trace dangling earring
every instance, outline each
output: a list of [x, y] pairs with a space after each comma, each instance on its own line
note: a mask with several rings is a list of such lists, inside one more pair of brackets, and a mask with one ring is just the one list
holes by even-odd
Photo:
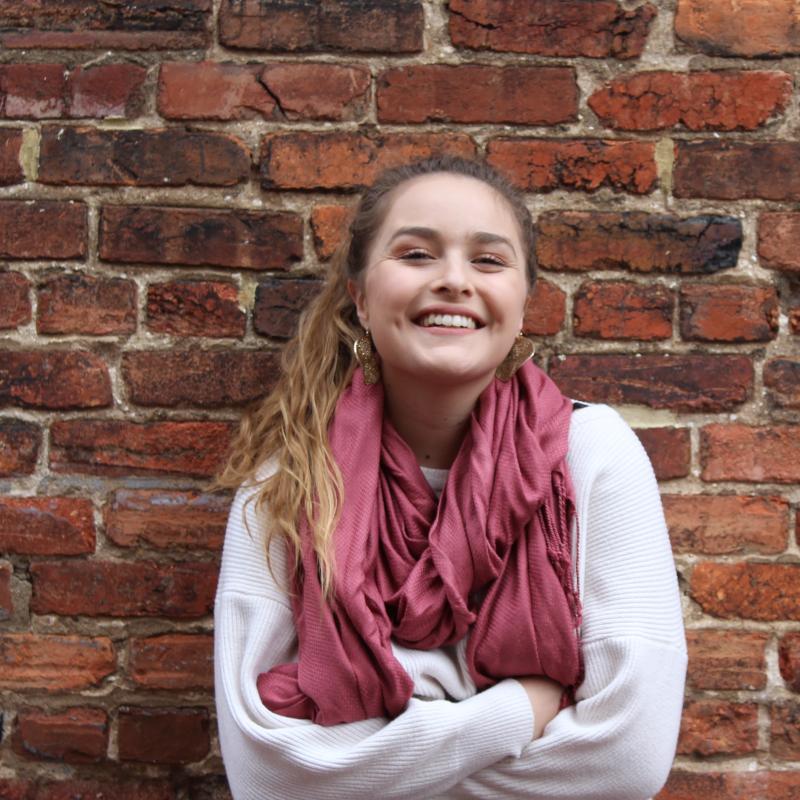
[[372, 346], [372, 341], [369, 335], [369, 330], [365, 329], [363, 333], [354, 341], [353, 348], [354, 354], [356, 359], [363, 371], [364, 383], [368, 385], [374, 385], [380, 381], [380, 371], [379, 364]]
[[520, 332], [516, 338], [511, 349], [505, 358], [496, 369], [496, 377], [502, 381], [508, 381], [524, 363], [531, 359], [535, 352], [535, 345]]

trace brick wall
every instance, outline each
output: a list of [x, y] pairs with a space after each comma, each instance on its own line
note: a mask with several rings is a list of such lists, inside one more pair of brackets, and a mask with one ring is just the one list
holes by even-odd
[[787, 0], [380, 0], [288, 4], [274, 0], [0, 1], [0, 687], [3, 691], [0, 796], [18, 798], [225, 798], [226, 791], [213, 718], [210, 614], [228, 499], [205, 492], [243, 404], [261, 395], [275, 377], [276, 356], [332, 252], [355, 194], [384, 165], [440, 151], [483, 155], [525, 189], [538, 220], [542, 277], [525, 327], [538, 343], [538, 358], [570, 395], [621, 407], [649, 451], [661, 484], [684, 597], [690, 654], [686, 707], [676, 767], [661, 800], [800, 797], [800, 421], [800, 159], [796, 4]]

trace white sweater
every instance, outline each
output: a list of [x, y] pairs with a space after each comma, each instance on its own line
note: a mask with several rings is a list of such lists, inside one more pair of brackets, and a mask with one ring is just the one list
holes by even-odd
[[[578, 571], [583, 605], [582, 643], [586, 678], [577, 691], [577, 704], [563, 710], [548, 724], [542, 737], [532, 742], [533, 714], [521, 683], [511, 678], [477, 694], [464, 662], [465, 641], [453, 647], [421, 652], [395, 645], [395, 654], [415, 682], [414, 698], [395, 720], [380, 718], [328, 727], [275, 715], [262, 704], [256, 689], [256, 676], [277, 664], [296, 659], [296, 637], [286, 591], [270, 577], [262, 545], [265, 520], [248, 505], [249, 536], [242, 520], [242, 505], [254, 488], [244, 486], [237, 494], [229, 517], [215, 610], [216, 697], [221, 748], [231, 790], [236, 800], [384, 800], [418, 798], [572, 798], [583, 800], [644, 800], [657, 792], [666, 780], [674, 755], [682, 704], [686, 652], [676, 576], [654, 474], [638, 439], [617, 413], [606, 405], [591, 405], [573, 412], [569, 438], [568, 463], [576, 493], [579, 543]], [[287, 568], [282, 545], [276, 545], [272, 561], [279, 575]], [[432, 486], [440, 475], [426, 471]]]

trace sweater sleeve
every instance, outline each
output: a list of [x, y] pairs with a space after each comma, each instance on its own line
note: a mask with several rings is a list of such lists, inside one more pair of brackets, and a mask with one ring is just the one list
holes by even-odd
[[583, 483], [578, 492], [578, 518], [581, 524], [584, 571], [582, 644], [585, 662], [585, 680], [576, 694], [577, 703], [559, 713], [538, 740], [527, 744], [519, 758], [508, 758], [488, 768], [478, 770], [445, 795], [451, 800], [474, 797], [483, 800], [524, 797], [536, 800], [567, 798], [586, 800], [643, 800], [656, 794], [666, 780], [674, 755], [680, 720], [687, 657], [676, 575], [655, 476], [637, 437], [617, 413], [603, 405], [578, 412], [570, 445], [570, 470]]
[[[243, 523], [243, 506], [249, 492], [242, 488], [234, 500], [228, 524], [215, 609], [215, 669], [217, 711], [221, 749], [234, 800], [330, 798], [354, 799], [426, 798], [443, 793], [470, 773], [508, 757], [518, 757], [531, 738], [534, 719], [524, 691], [516, 680], [505, 680], [488, 690], [463, 701], [412, 698], [404, 712], [393, 720], [379, 718], [328, 727], [274, 714], [263, 705], [256, 690], [256, 676], [276, 664], [296, 659], [296, 636], [287, 596], [271, 575], [260, 543], [263, 539], [263, 515], [256, 515], [250, 503], [245, 512], [250, 531]], [[286, 575], [283, 546], [273, 548], [273, 569], [277, 575]]]

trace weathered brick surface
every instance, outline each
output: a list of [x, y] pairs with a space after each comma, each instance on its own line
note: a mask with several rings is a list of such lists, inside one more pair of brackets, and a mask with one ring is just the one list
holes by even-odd
[[[84, 779], [43, 780], [38, 782], [24, 781], [9, 782], [12, 787], [10, 791], [20, 791], [19, 795], [12, 795], [8, 800], [32, 800], [106, 800], [110, 798], [117, 800], [177, 800], [178, 796], [174, 787], [168, 779], [138, 780], [120, 776], [114, 779]], [[0, 781], [0, 790], [4, 790], [4, 784]]]
[[681, 198], [695, 197], [726, 200], [753, 198], [776, 201], [795, 201], [800, 199], [800, 141], [761, 141], [755, 142], [698, 140], [677, 142], [675, 146], [676, 157], [673, 177], [675, 196]]
[[550, 139], [498, 138], [490, 141], [487, 147], [487, 159], [491, 165], [507, 175], [523, 190], [531, 192], [548, 192], [558, 189], [592, 192], [602, 188], [639, 195], [653, 191], [658, 184], [655, 157], [655, 145], [649, 142], [593, 139]]
[[683, 477], [689, 474], [691, 451], [690, 433], [688, 428], [655, 427], [657, 428], [639, 428], [634, 431], [642, 444], [650, 460], [658, 480], [665, 480]]
[[533, 67], [523, 66], [501, 67], [477, 65], [417, 65], [388, 70], [379, 76], [377, 84], [378, 121], [389, 123], [451, 122], [472, 123], [512, 123], [532, 125], [551, 125], [575, 120], [578, 108], [578, 89], [573, 69], [558, 67]]
[[117, 205], [104, 207], [101, 214], [99, 256], [109, 261], [195, 266], [202, 265], [251, 269], [284, 269], [299, 261], [303, 256], [302, 221], [292, 213], [207, 209], [184, 209]]
[[550, 56], [583, 56], [597, 58], [609, 57], [623, 59], [638, 57], [643, 50], [651, 23], [657, 14], [654, 5], [646, 3], [629, 12], [614, 0], [535, 0], [522, 4], [513, 0], [452, 0], [449, 5], [450, 36], [455, 45], [467, 48], [529, 53]]
[[43, 690], [50, 692], [76, 690], [98, 685], [116, 670], [116, 658], [112, 640], [105, 636], [93, 637], [70, 635], [52, 635], [28, 633], [5, 633], [0, 633], [0, 687], [10, 691]]
[[310, 301], [320, 290], [322, 283], [318, 280], [282, 279], [268, 279], [258, 284], [253, 314], [253, 323], [255, 331], [260, 334], [276, 338], [288, 338], [295, 332], [300, 314]]
[[183, 764], [201, 760], [208, 752], [210, 745], [208, 713], [207, 709], [125, 708], [119, 711], [119, 756], [122, 761], [136, 761], [160, 764]]
[[101, 64], [71, 69], [63, 64], [41, 64], [19, 63], [0, 65], [0, 91], [5, 98], [0, 104], [0, 117], [17, 119], [134, 117], [142, 110], [143, 100], [142, 89], [147, 69], [133, 64]]
[[718, 411], [735, 408], [747, 400], [752, 391], [752, 364], [747, 356], [731, 355], [677, 355], [645, 354], [639, 355], [591, 354], [560, 357], [551, 361], [550, 374], [562, 391], [573, 397], [597, 402], [642, 404], [655, 408], [668, 408], [685, 411]]
[[70, 763], [86, 763], [97, 762], [105, 758], [108, 742], [108, 715], [102, 708], [74, 707], [55, 713], [49, 713], [43, 709], [25, 708], [18, 712], [12, 739], [13, 750], [26, 758], [55, 760]]
[[756, 751], [758, 744], [758, 706], [754, 703], [736, 703], [714, 700], [698, 700], [688, 702], [684, 706], [677, 752], [682, 755], [742, 755]]
[[475, 144], [466, 134], [398, 134], [368, 134], [344, 132], [325, 133], [307, 132], [269, 134], [263, 139], [260, 170], [262, 187], [267, 190], [277, 189], [322, 190], [359, 190], [370, 184], [382, 169], [409, 161], [446, 153], [468, 157], [475, 155]]
[[342, 243], [346, 236], [350, 218], [352, 212], [348, 207], [335, 204], [316, 205], [312, 211], [310, 220], [314, 239], [315, 250], [319, 259], [325, 261], [333, 257], [337, 249]]
[[166, 634], [144, 638], [139, 638], [131, 640], [130, 664], [129, 668], [131, 678], [140, 686], [151, 689], [211, 689], [213, 685], [214, 670], [213, 661], [213, 637], [209, 635], [195, 634]]
[[800, 408], [800, 360], [784, 358], [776, 358], [765, 362], [763, 369], [763, 379], [769, 399], [777, 406], [787, 408]]
[[0, 129], [0, 186], [21, 183], [25, 177], [19, 162], [19, 157], [23, 139], [21, 130], [9, 129]]
[[756, 798], [767, 800], [796, 800], [800, 786], [800, 771], [731, 771], [721, 772], [701, 772], [673, 771], [665, 788], [656, 796], [656, 800], [696, 800], [701, 797], [705, 800], [750, 800]]
[[33, 588], [31, 608], [34, 613], [71, 615], [132, 617], [161, 616], [179, 619], [203, 617], [212, 610], [217, 571], [216, 564], [205, 562], [170, 562], [140, 561], [127, 563], [106, 561], [40, 561], [30, 565]]
[[712, 55], [750, 57], [796, 55], [800, 53], [800, 33], [797, 29], [794, 4], [784, 0], [678, 0], [675, 24], [675, 33], [689, 48]]
[[787, 685], [792, 691], [800, 693], [800, 632], [797, 633], [791, 632], [784, 635], [780, 640], [779, 653], [779, 660], [780, 672]]
[[758, 253], [760, 263], [765, 267], [790, 273], [800, 273], [800, 214], [792, 212], [767, 212], [761, 214], [758, 219]]
[[546, 269], [569, 271], [608, 270], [628, 270], [633, 272], [708, 273], [735, 267], [742, 242], [741, 220], [731, 217], [707, 215], [684, 218], [664, 214], [551, 211], [541, 215], [538, 220], [537, 256], [540, 266]]
[[786, 702], [778, 705], [773, 705], [770, 710], [771, 725], [770, 732], [770, 752], [773, 757], [789, 761], [800, 761], [800, 703], [794, 702]]
[[96, 3], [91, 0], [74, 0], [70, 2], [41, 2], [31, 3], [20, 0], [9, 0], [0, 7], [0, 45], [11, 48], [95, 49], [108, 48], [121, 50], [184, 49], [205, 46], [209, 41], [209, 25], [212, 8], [212, 0], [135, 0], [125, 4], [125, 14], [121, 13], [117, 4]]
[[18, 351], [1, 350], [0, 355], [0, 406], [12, 405], [31, 408], [54, 409], [95, 408], [109, 406], [112, 402], [110, 379], [106, 365], [101, 358], [87, 351], [34, 351], [30, 350]]
[[6, 561], [0, 561], [0, 621], [7, 620], [13, 613], [13, 602], [11, 590], [11, 581], [13, 573], [13, 568], [12, 564]]
[[758, 496], [710, 495], [662, 495], [662, 501], [668, 525], [673, 551], [709, 554], [724, 554], [746, 552], [769, 554], [785, 551], [788, 540], [789, 504], [778, 497]]
[[112, 494], [104, 511], [105, 533], [108, 538], [123, 547], [147, 546], [166, 549], [174, 548], [205, 549], [217, 550], [221, 549], [231, 499], [223, 495], [164, 490], [150, 490], [118, 489]]
[[0, 202], [0, 258], [19, 259], [35, 259], [39, 258], [66, 259], [82, 258], [86, 254], [87, 238], [87, 208], [82, 203], [54, 201], [36, 201], [32, 202], [8, 200]]
[[95, 552], [95, 534], [92, 505], [89, 500], [63, 497], [21, 497], [0, 497], [0, 550], [10, 553], [37, 555], [73, 555]]
[[82, 334], [95, 335], [130, 334], [136, 331], [136, 304], [137, 294], [135, 282], [125, 279], [107, 279], [79, 273], [68, 273], [54, 276], [43, 281], [37, 288], [37, 332], [47, 334]]
[[777, 336], [779, 320], [778, 296], [775, 288], [728, 284], [683, 284], [680, 294], [680, 325], [682, 338], [689, 340], [731, 342], [758, 342], [769, 341]]
[[704, 426], [700, 431], [702, 479], [706, 481], [732, 480], [736, 481], [792, 483], [800, 481], [800, 427], [791, 425], [759, 426], [714, 423]]
[[10, 418], [0, 420], [0, 477], [6, 477], [31, 474], [35, 468], [42, 438], [40, 428], [34, 423]]
[[150, 283], [147, 289], [147, 327], [151, 332], [185, 336], [229, 337], [239, 338], [244, 336], [246, 328], [246, 313], [239, 307], [237, 287], [233, 284], [213, 281], [187, 281], [160, 283]]
[[582, 284], [575, 294], [573, 309], [573, 330], [576, 335], [602, 339], [630, 339], [653, 340], [670, 338], [672, 334], [672, 317], [675, 301], [673, 291], [660, 284], [643, 285], [629, 282], [591, 281]]
[[219, 25], [221, 43], [228, 47], [274, 51], [323, 51], [413, 53], [422, 49], [424, 18], [422, 4], [417, 0], [381, 0], [367, 4], [353, 0], [331, 0], [325, 3], [288, 4], [275, 0], [223, 0], [220, 10]]
[[690, 688], [701, 690], [763, 689], [766, 685], [766, 670], [765, 649], [769, 634], [761, 632], [751, 632], [726, 629], [699, 629], [686, 631], [689, 660], [687, 675], [687, 683]]
[[766, 621], [783, 620], [800, 621], [800, 565], [794, 564], [759, 563], [743, 563], [727, 564], [704, 562], [696, 565], [692, 571], [690, 591], [693, 598], [707, 614], [723, 618], [736, 618]]
[[661, 71], [649, 71], [618, 77], [588, 98], [588, 104], [605, 126], [625, 131], [650, 131], [680, 126], [692, 131], [713, 130], [753, 130], [784, 112], [792, 92], [792, 77], [785, 72], [733, 71], [677, 73]]
[[42, 132], [38, 180], [43, 183], [64, 185], [77, 184], [120, 186], [179, 186], [188, 185], [233, 186], [245, 179], [250, 171], [250, 155], [243, 143], [234, 136], [209, 132], [182, 132], [178, 130], [108, 131], [85, 127], [46, 126]]
[[523, 320], [522, 333], [544, 336], [557, 334], [561, 329], [565, 320], [566, 302], [566, 293], [554, 284], [540, 278], [536, 282], [533, 293], [527, 306]]
[[50, 436], [50, 468], [58, 472], [78, 472], [111, 475], [153, 473], [211, 477], [220, 466], [233, 430], [232, 423], [221, 421], [171, 421], [140, 423], [110, 420], [89, 419], [57, 420], [52, 424]]
[[2, 272], [0, 276], [0, 296], [4, 299], [0, 307], [0, 329], [11, 329], [27, 323], [31, 320], [31, 306], [29, 296], [29, 282], [22, 274], [15, 272]]

